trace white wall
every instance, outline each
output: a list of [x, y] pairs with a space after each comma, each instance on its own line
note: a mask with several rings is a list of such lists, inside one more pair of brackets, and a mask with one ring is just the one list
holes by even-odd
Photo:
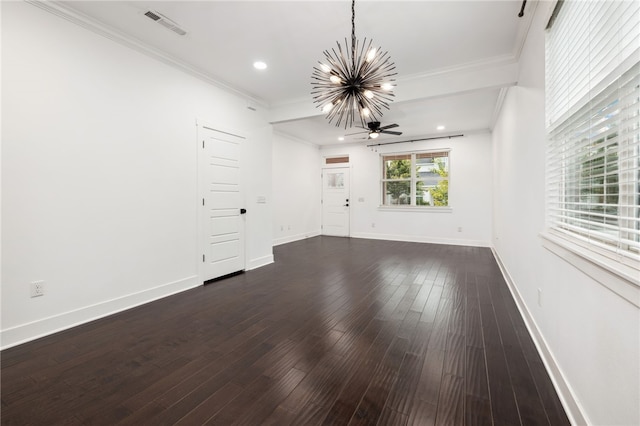
[[[249, 268], [272, 262], [271, 204], [256, 204], [258, 195], [271, 199], [271, 126], [257, 113], [247, 109], [245, 100], [25, 2], [2, 2], [2, 325], [1, 346], [5, 347], [200, 284], [198, 280], [197, 219], [196, 118], [246, 132], [250, 137], [246, 147], [247, 179], [247, 263]], [[44, 279], [46, 296], [29, 298], [29, 282]]]
[[320, 155], [318, 146], [311, 143], [293, 140], [281, 134], [274, 134], [273, 141], [272, 181], [273, 187], [273, 227], [274, 245], [281, 244], [306, 238], [320, 234], [321, 216], [321, 196]]
[[[519, 84], [509, 90], [493, 135], [494, 169], [494, 242], [495, 249], [517, 291], [516, 296], [523, 305], [523, 311], [540, 346], [568, 409], [576, 424], [615, 425], [640, 425], [640, 314], [638, 308], [610, 291], [570, 264], [543, 248], [539, 234], [544, 229], [545, 183], [544, 68], [544, 8], [539, 7], [521, 57]], [[542, 304], [538, 305], [538, 289], [542, 289]]]
[[[351, 180], [351, 237], [479, 246], [489, 246], [491, 241], [491, 182], [492, 170], [491, 139], [489, 133], [467, 135], [460, 138], [446, 139], [382, 146], [375, 149], [367, 148], [365, 144], [328, 147], [321, 148], [321, 156], [350, 155]], [[381, 164], [380, 155], [384, 153], [412, 151], [450, 149], [450, 191], [449, 195], [450, 211], [429, 210], [411, 211], [393, 211], [379, 208], [381, 200]]]

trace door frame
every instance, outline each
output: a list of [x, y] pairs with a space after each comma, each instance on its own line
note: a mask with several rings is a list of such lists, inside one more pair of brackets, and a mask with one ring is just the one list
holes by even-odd
[[352, 217], [351, 212], [351, 208], [353, 205], [353, 200], [351, 194], [351, 184], [352, 168], [350, 163], [337, 163], [335, 164], [324, 164], [321, 168], [321, 178], [320, 182], [321, 188], [321, 198], [322, 202], [321, 207], [321, 235], [325, 235], [324, 231], [324, 178], [325, 170], [338, 169], [346, 169], [349, 174], [348, 183], [349, 181], [348, 196], [349, 200], [348, 219], [348, 230], [347, 235], [342, 238], [350, 238], [352, 233], [351, 230], [351, 221]]
[[[219, 125], [208, 121], [196, 118], [195, 122], [196, 128], [195, 146], [196, 150], [196, 209], [197, 213], [196, 222], [196, 251], [197, 277], [199, 285], [203, 285], [205, 281], [205, 264], [203, 257], [207, 239], [206, 232], [206, 225], [203, 202], [206, 185], [205, 181], [204, 164], [205, 158], [202, 146], [202, 128], [238, 137], [245, 141], [247, 140], [246, 132]], [[247, 269], [246, 218], [246, 214], [240, 215], [244, 229], [243, 255], [244, 257], [243, 271]], [[244, 176], [241, 171], [240, 186], [243, 199], [242, 202], [246, 207], [246, 195], [244, 192]], [[244, 148], [241, 147], [240, 153], [241, 157], [240, 160], [241, 168], [244, 161]]]

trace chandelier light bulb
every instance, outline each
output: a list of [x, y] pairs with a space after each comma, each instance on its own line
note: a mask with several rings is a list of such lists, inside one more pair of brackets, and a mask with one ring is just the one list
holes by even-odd
[[366, 107], [362, 109], [362, 114], [364, 117], [368, 117], [370, 116], [370, 112], [369, 108], [366, 108]]
[[323, 72], [328, 73], [331, 71], [331, 68], [327, 65], [324, 63], [320, 63], [320, 67]]
[[342, 81], [338, 76], [334, 75], [333, 75], [329, 78], [332, 83], [336, 84], [340, 84]]
[[387, 82], [386, 82], [381, 85], [381, 89], [387, 91], [392, 91], [394, 86], [391, 83]]
[[367, 62], [371, 62], [374, 59], [377, 52], [377, 49], [375, 48], [371, 48], [373, 49], [370, 49], [367, 55], [366, 60]]
[[364, 92], [364, 96], [368, 98], [368, 99], [372, 99], [374, 97], [374, 93], [370, 90], [365, 90]]
[[326, 113], [330, 112], [333, 108], [334, 105], [331, 103], [327, 103], [329, 104], [324, 105], [322, 109], [323, 112]]

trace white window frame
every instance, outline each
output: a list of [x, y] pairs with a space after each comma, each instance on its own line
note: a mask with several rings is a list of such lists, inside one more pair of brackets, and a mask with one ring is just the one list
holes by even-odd
[[[413, 151], [381, 153], [379, 158], [380, 172], [380, 184], [379, 188], [380, 202], [378, 210], [399, 211], [417, 211], [440, 212], [451, 212], [451, 148], [438, 149]], [[447, 160], [447, 177], [449, 188], [447, 206], [419, 205], [416, 204], [417, 197], [414, 192], [417, 182], [421, 180], [416, 174], [416, 161], [417, 155], [424, 154], [437, 154], [440, 153], [446, 154]], [[386, 182], [397, 182], [400, 181], [405, 181], [409, 182], [411, 193], [411, 204], [388, 205], [384, 203], [385, 196], [384, 189]], [[392, 156], [409, 156], [411, 161], [411, 174], [410, 178], [400, 180], [398, 179], [385, 179], [385, 158]]]

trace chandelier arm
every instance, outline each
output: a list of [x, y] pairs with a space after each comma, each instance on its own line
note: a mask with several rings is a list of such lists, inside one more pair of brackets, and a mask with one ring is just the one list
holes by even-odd
[[[362, 76], [361, 70], [369, 63], [364, 59], [366, 57], [365, 52], [366, 38], [365, 38], [362, 44], [356, 65], [353, 72], [354, 76]], [[367, 53], [370, 49], [370, 47], [372, 43], [372, 40], [369, 40], [369, 45], [366, 49]]]

